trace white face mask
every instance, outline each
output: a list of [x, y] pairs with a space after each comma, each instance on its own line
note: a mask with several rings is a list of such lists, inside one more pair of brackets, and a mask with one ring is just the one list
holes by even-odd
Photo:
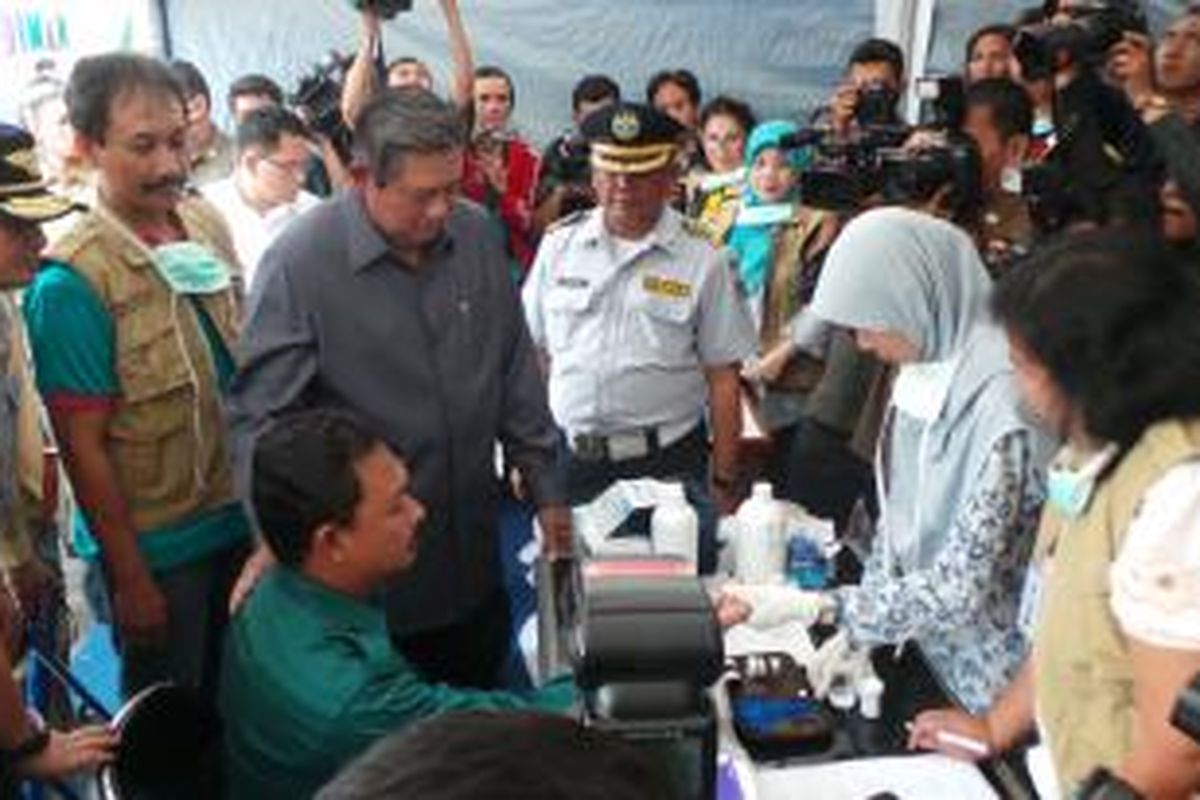
[[900, 369], [893, 387], [891, 401], [896, 408], [908, 415], [926, 423], [934, 422], [943, 410], [959, 361], [958, 357], [946, 361], [905, 364]]
[[160, 246], [153, 250], [153, 262], [158, 273], [176, 294], [187, 295], [205, 295], [218, 293], [227, 290], [231, 284], [231, 274], [228, 266], [209, 249], [198, 243], [190, 241], [183, 241]]

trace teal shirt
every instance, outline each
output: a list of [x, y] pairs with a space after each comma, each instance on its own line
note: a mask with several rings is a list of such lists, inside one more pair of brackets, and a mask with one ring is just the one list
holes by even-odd
[[[119, 402], [121, 391], [116, 366], [116, 326], [102, 301], [85, 279], [66, 264], [51, 263], [42, 268], [25, 295], [24, 310], [39, 391], [48, 404], [82, 404], [109, 401]], [[251, 537], [249, 521], [237, 502], [149, 531], [140, 531], [136, 541], [150, 569], [160, 571], [198, 560]], [[225, 393], [235, 373], [235, 363], [211, 319], [198, 304], [193, 304], [214, 360], [219, 388]], [[76, 513], [73, 523], [76, 551], [92, 561], [98, 556], [98, 546], [91, 535], [84, 514]]]
[[293, 800], [310, 797], [347, 762], [382, 737], [424, 717], [452, 710], [534, 709], [565, 712], [576, 699], [570, 682], [557, 682], [530, 694], [460, 688], [427, 683], [391, 644], [383, 611], [317, 583], [293, 570], [277, 566], [265, 574], [230, 626], [223, 660], [220, 701], [224, 725], [231, 800]]

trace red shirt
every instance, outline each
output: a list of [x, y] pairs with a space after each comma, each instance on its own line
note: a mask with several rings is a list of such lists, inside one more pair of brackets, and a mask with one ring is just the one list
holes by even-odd
[[505, 192], [499, 196], [489, 184], [480, 166], [479, 160], [472, 149], [468, 149], [463, 176], [463, 194], [495, 212], [506, 229], [509, 252], [525, 272], [531, 266], [536, 250], [533, 233], [534, 196], [539, 172], [540, 157], [527, 143], [517, 137], [506, 141], [505, 158], [508, 179]]

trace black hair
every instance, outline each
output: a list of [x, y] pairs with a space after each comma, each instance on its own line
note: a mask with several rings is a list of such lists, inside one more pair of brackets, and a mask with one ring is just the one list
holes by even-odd
[[856, 64], [887, 63], [892, 67], [898, 83], [903, 83], [905, 72], [905, 61], [903, 52], [899, 46], [890, 40], [874, 37], [861, 42], [855, 46], [847, 62], [847, 68]]
[[311, 140], [311, 133], [301, 118], [296, 113], [279, 106], [266, 106], [250, 111], [237, 126], [235, 137], [238, 151], [242, 152], [251, 147], [260, 147], [267, 151], [273, 151], [278, 147], [283, 136], [290, 135]]
[[662, 70], [652, 76], [647, 85], [646, 92], [647, 103], [653, 106], [655, 97], [663, 86], [667, 84], [674, 84], [685, 91], [693, 105], [699, 107], [702, 99], [702, 92], [698, 79], [694, 73], [686, 69]]
[[384, 443], [346, 412], [320, 409], [297, 412], [281, 418], [262, 434], [255, 443], [251, 484], [251, 498], [255, 516], [270, 550], [281, 564], [298, 568], [310, 553], [314, 534], [325, 524], [350, 524], [361, 499], [361, 487], [356, 467], [366, 456]]
[[537, 712], [493, 712], [477, 711], [442, 714], [384, 738], [349, 766], [317, 794], [317, 800], [389, 800], [400, 797], [433, 800], [683, 800], [675, 787], [659, 752], [582, 725], [569, 717]]
[[618, 84], [608, 75], [600, 74], [592, 74], [580, 79], [575, 85], [572, 92], [572, 110], [578, 112], [583, 103], [594, 103], [609, 99], [619, 103], [621, 99], [621, 90]]
[[1019, 134], [1030, 135], [1033, 123], [1033, 106], [1029, 96], [1023, 87], [1008, 78], [986, 78], [973, 83], [966, 89], [965, 104], [967, 109], [978, 106], [986, 107], [990, 110], [993, 123], [1005, 140]]
[[974, 50], [979, 41], [989, 36], [999, 36], [1011, 44], [1016, 36], [1016, 28], [1006, 23], [997, 23], [984, 26], [974, 31], [967, 40], [965, 51], [965, 62], [969, 64]]
[[279, 106], [284, 106], [284, 94], [279, 84], [267, 76], [260, 74], [247, 74], [236, 79], [230, 86], [227, 93], [227, 103], [231, 116], [234, 112], [236, 98], [246, 96], [264, 96], [269, 98], [274, 105]]
[[420, 59], [414, 56], [402, 56], [393, 59], [386, 64], [385, 71], [386, 74], [390, 74], [392, 70], [398, 67], [406, 65], [414, 65], [418, 64], [428, 69], [424, 62]]
[[1196, 269], [1171, 250], [1153, 228], [1129, 226], [1069, 234], [1038, 250], [1000, 280], [992, 300], [993, 315], [1030, 350], [1081, 414], [1090, 435], [1128, 450], [1152, 424], [1171, 418], [1192, 418], [1200, 414], [1200, 290]]
[[699, 114], [699, 128], [702, 130], [711, 118], [717, 116], [729, 116], [736, 120], [748, 137], [758, 122], [749, 104], [735, 98], [725, 95], [720, 95], [707, 102]]
[[186, 110], [187, 95], [174, 70], [164, 62], [144, 55], [128, 53], [111, 53], [79, 59], [72, 71], [66, 88], [65, 97], [69, 120], [73, 128], [88, 139], [102, 143], [108, 130], [113, 105], [117, 98], [129, 92], [142, 90], [176, 98]]
[[210, 89], [204, 75], [196, 65], [189, 61], [177, 59], [171, 62], [171, 67], [178, 77], [185, 90], [185, 95], [189, 100], [197, 96], [202, 96], [211, 111], [212, 106]]
[[516, 108], [516, 92], [515, 85], [510, 75], [503, 69], [494, 65], [485, 65], [477, 68], [474, 73], [474, 80], [490, 78], [498, 78], [503, 79], [506, 83], [509, 91], [510, 103], [510, 108]]
[[441, 153], [465, 146], [466, 136], [462, 115], [456, 107], [429, 91], [415, 87], [387, 88], [375, 93], [365, 105], [354, 122], [354, 144], [356, 160], [368, 167], [376, 186], [386, 185], [406, 153]]

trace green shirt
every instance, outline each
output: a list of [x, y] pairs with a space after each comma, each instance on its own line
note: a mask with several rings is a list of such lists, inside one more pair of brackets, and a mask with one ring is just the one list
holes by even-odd
[[225, 730], [231, 800], [242, 798], [294, 800], [310, 797], [347, 762], [382, 737], [420, 719], [451, 710], [537, 709], [564, 712], [576, 699], [573, 685], [561, 681], [529, 694], [460, 688], [427, 683], [392, 645], [382, 610], [319, 584], [293, 570], [277, 566], [265, 574], [230, 626], [224, 655], [220, 701]]
[[[121, 391], [116, 365], [116, 334], [113, 319], [87, 280], [67, 265], [53, 262], [41, 269], [24, 298], [24, 311], [35, 365], [38, 390], [50, 408], [86, 408], [120, 401]], [[138, 531], [137, 543], [150, 569], [160, 571], [198, 560], [248, 538], [251, 533], [247, 518], [238, 504], [234, 503], [149, 531]], [[211, 319], [198, 303], [193, 305], [210, 348], [220, 389], [224, 394], [235, 372], [235, 363]], [[76, 513], [73, 523], [76, 551], [93, 561], [99, 552], [83, 514]]]

